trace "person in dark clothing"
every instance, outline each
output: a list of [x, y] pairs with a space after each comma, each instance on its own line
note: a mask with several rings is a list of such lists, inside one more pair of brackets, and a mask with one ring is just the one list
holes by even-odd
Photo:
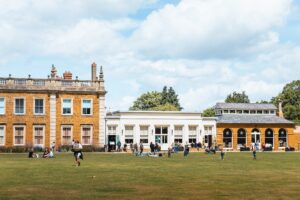
[[153, 143], [151, 141], [150, 146], [151, 153], [154, 153], [154, 149], [155, 147]]
[[142, 143], [140, 143], [140, 155], [144, 154], [143, 153], [143, 151], [144, 147]]

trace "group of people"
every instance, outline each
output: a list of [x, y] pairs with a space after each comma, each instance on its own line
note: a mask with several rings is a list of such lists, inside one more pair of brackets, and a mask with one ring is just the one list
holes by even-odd
[[45, 149], [42, 155], [41, 156], [37, 153], [35, 153], [33, 148], [31, 148], [28, 153], [28, 157], [31, 158], [41, 158], [39, 157], [46, 158], [54, 158], [54, 152], [52, 148], [45, 148]]

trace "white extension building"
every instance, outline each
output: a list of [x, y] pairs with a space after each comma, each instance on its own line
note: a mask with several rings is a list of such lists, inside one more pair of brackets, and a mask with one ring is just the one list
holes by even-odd
[[122, 146], [126, 143], [128, 146], [132, 143], [143, 143], [144, 147], [149, 149], [150, 142], [159, 144], [162, 150], [165, 150], [174, 143], [188, 144], [201, 142], [203, 145], [210, 146], [214, 144], [216, 140], [216, 119], [212, 118], [202, 117], [200, 112], [187, 112], [165, 111], [132, 111], [122, 112], [116, 111], [118, 112], [107, 113], [106, 120], [105, 142], [110, 148], [114, 149], [119, 140]]

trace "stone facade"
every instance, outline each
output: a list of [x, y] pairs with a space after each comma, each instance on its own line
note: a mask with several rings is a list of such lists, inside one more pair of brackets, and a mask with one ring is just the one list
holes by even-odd
[[[105, 144], [100, 139], [100, 126], [104, 126], [104, 110], [99, 111], [103, 106], [99, 104], [104, 102], [106, 92], [104, 86], [104, 82], [102, 68], [100, 75], [93, 81], [89, 80], [85, 81], [77, 80], [72, 80], [70, 75], [64, 78], [57, 76], [55, 67], [52, 67], [51, 75], [46, 79], [33, 79], [29, 76], [28, 78], [0, 78], [0, 146], [10, 147], [17, 146], [33, 146], [50, 147], [55, 143], [56, 148], [62, 145], [69, 145], [73, 139], [78, 140], [87, 145], [93, 145], [98, 146]], [[94, 68], [92, 73], [95, 73], [95, 63], [93, 63]]]

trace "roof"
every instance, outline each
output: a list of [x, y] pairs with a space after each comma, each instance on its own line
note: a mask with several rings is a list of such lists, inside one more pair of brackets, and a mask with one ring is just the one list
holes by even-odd
[[176, 111], [116, 111], [112, 112], [108, 112], [107, 115], [111, 115], [124, 114], [183, 114], [181, 115], [189, 114], [198, 115], [202, 115], [202, 113], [200, 112], [192, 112]]
[[275, 115], [247, 115], [231, 114], [233, 115], [227, 114], [229, 115], [223, 115], [218, 117], [217, 122], [217, 123], [232, 124], [294, 124], [294, 122], [287, 120], [283, 118], [279, 117]]
[[214, 108], [217, 109], [237, 109], [244, 110], [242, 109], [249, 110], [277, 110], [276, 106], [273, 104], [267, 104], [249, 103], [217, 103]]

